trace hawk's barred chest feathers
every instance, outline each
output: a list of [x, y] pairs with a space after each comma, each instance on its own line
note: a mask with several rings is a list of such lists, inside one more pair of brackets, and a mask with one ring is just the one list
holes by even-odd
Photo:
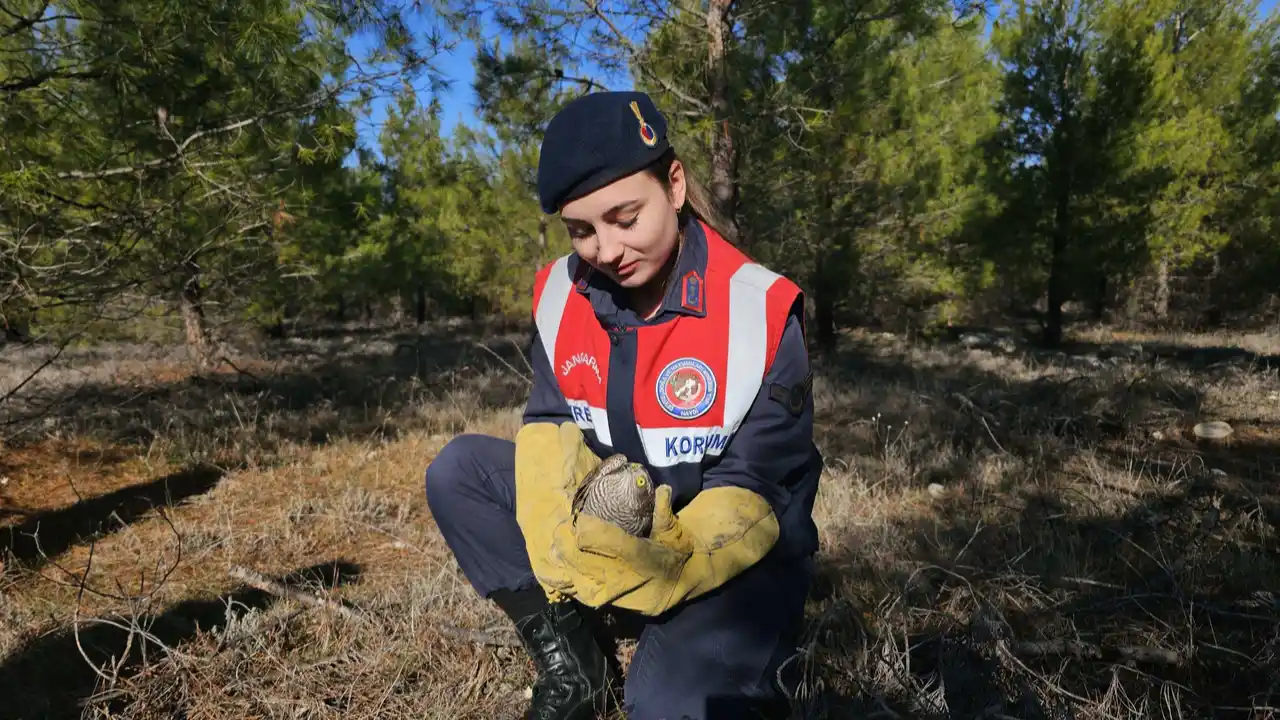
[[615, 454], [606, 459], [592, 472], [586, 476], [574, 496], [572, 505], [575, 513], [582, 512], [614, 524], [630, 534], [640, 537], [647, 537], [651, 527], [655, 491], [654, 484], [642, 465], [629, 462], [623, 454]]

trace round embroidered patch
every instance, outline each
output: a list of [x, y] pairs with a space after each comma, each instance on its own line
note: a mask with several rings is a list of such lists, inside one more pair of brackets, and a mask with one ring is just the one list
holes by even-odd
[[668, 364], [659, 375], [656, 386], [657, 399], [665, 412], [674, 417], [687, 420], [699, 417], [709, 410], [716, 398], [716, 381], [710, 367], [702, 361], [695, 358], [680, 358]]

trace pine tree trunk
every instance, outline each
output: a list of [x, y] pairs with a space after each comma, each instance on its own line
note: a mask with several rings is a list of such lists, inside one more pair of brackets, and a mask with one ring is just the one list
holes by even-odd
[[415, 308], [416, 324], [421, 325], [426, 322], [427, 308], [427, 302], [425, 284], [419, 281], [415, 287]]
[[1162, 255], [1157, 263], [1155, 280], [1156, 284], [1153, 303], [1153, 311], [1157, 322], [1164, 323], [1168, 318], [1171, 294], [1170, 285], [1170, 265], [1167, 255]]
[[1095, 287], [1095, 292], [1092, 305], [1092, 319], [1096, 322], [1100, 323], [1105, 319], [1108, 306], [1109, 279], [1106, 274], [1101, 274]]
[[1145, 291], [1145, 285], [1141, 282], [1132, 282], [1127, 291], [1124, 303], [1124, 316], [1125, 324], [1129, 327], [1135, 327], [1140, 323], [1143, 312], [1143, 303], [1142, 299]]
[[288, 336], [288, 330], [290, 323], [300, 315], [300, 311], [297, 300], [291, 297], [285, 301], [284, 309], [278, 317], [276, 325], [279, 336], [282, 339]]
[[1069, 215], [1069, 189], [1065, 186], [1058, 188], [1058, 194], [1051, 248], [1047, 298], [1048, 303], [1046, 323], [1044, 327], [1044, 344], [1049, 347], [1057, 347], [1061, 344], [1063, 335], [1063, 321], [1062, 306], [1065, 301], [1065, 292], [1064, 263], [1070, 222]]
[[[1167, 321], [1169, 312], [1171, 292], [1170, 287], [1170, 262], [1167, 251], [1161, 251], [1155, 270], [1155, 288], [1153, 302], [1153, 314], [1157, 323], [1163, 324]], [[1173, 56], [1173, 72], [1177, 72], [1180, 64], [1179, 55], [1184, 43], [1184, 26], [1186, 13], [1182, 12], [1176, 12], [1173, 18], [1173, 34], [1171, 51]]]
[[547, 244], [548, 222], [546, 215], [540, 217], [538, 229], [536, 256], [533, 263], [535, 273], [540, 269], [544, 261], [546, 254]]
[[1062, 69], [1059, 88], [1062, 100], [1062, 109], [1053, 133], [1052, 143], [1055, 150], [1051, 172], [1055, 202], [1054, 224], [1052, 232], [1047, 298], [1048, 304], [1043, 339], [1044, 345], [1053, 348], [1061, 345], [1064, 332], [1062, 306], [1066, 299], [1065, 262], [1072, 224], [1071, 206], [1073, 174], [1071, 165], [1073, 144], [1075, 139], [1074, 107], [1069, 83], [1070, 63]]
[[708, 45], [708, 73], [710, 81], [710, 101], [712, 117], [720, 126], [711, 133], [711, 161], [710, 194], [716, 213], [725, 227], [721, 228], [730, 242], [739, 243], [740, 235], [736, 220], [738, 192], [735, 178], [736, 158], [730, 126], [729, 87], [727, 61], [727, 42], [731, 27], [730, 8], [733, 0], [710, 0], [707, 13]]
[[1204, 311], [1204, 322], [1208, 327], [1217, 328], [1221, 326], [1223, 312], [1218, 287], [1220, 279], [1222, 266], [1220, 253], [1214, 252], [1211, 269], [1206, 279], [1205, 288], [1206, 307]]
[[184, 263], [183, 269], [184, 275], [180, 303], [185, 332], [185, 340], [189, 351], [201, 366], [209, 365], [211, 358], [212, 344], [203, 305], [203, 296], [200, 278], [200, 267], [192, 257]]
[[534, 241], [536, 244], [534, 252], [534, 259], [532, 263], [535, 275], [543, 266], [544, 258], [547, 258], [547, 215], [542, 215], [538, 220], [538, 236]]
[[836, 291], [836, 284], [831, 281], [830, 272], [819, 263], [812, 274], [811, 285], [813, 289], [814, 317], [813, 339], [815, 347], [823, 352], [830, 352], [835, 349], [836, 341], [835, 303]]

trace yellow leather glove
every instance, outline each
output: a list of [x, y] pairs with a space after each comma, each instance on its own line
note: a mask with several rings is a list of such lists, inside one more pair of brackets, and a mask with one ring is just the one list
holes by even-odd
[[516, 518], [522, 532], [531, 566], [536, 578], [551, 601], [556, 602], [565, 599], [559, 591], [574, 585], [573, 571], [560, 560], [560, 553], [553, 547], [558, 527], [571, 525], [571, 498], [585, 476], [599, 465], [601, 460], [585, 443], [581, 429], [573, 421], [558, 425], [551, 423], [533, 423], [523, 426], [516, 436], [515, 465]]
[[664, 485], [656, 490], [654, 520], [650, 538], [636, 538], [611, 523], [581, 513], [574, 522], [557, 524], [552, 531], [554, 552], [570, 572], [557, 574], [549, 584], [557, 590], [595, 608], [607, 603], [654, 617], [683, 602], [709, 592], [756, 563], [771, 549], [779, 537], [779, 524], [766, 500], [752, 491], [736, 487], [718, 487], [704, 490], [676, 515], [671, 510], [671, 487]]

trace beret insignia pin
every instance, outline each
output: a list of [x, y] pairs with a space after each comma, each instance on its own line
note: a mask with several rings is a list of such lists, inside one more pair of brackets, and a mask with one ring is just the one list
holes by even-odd
[[629, 106], [639, 122], [639, 135], [646, 146], [653, 147], [657, 144], [658, 139], [654, 130], [644, 119], [642, 115], [637, 102], [632, 101]]

